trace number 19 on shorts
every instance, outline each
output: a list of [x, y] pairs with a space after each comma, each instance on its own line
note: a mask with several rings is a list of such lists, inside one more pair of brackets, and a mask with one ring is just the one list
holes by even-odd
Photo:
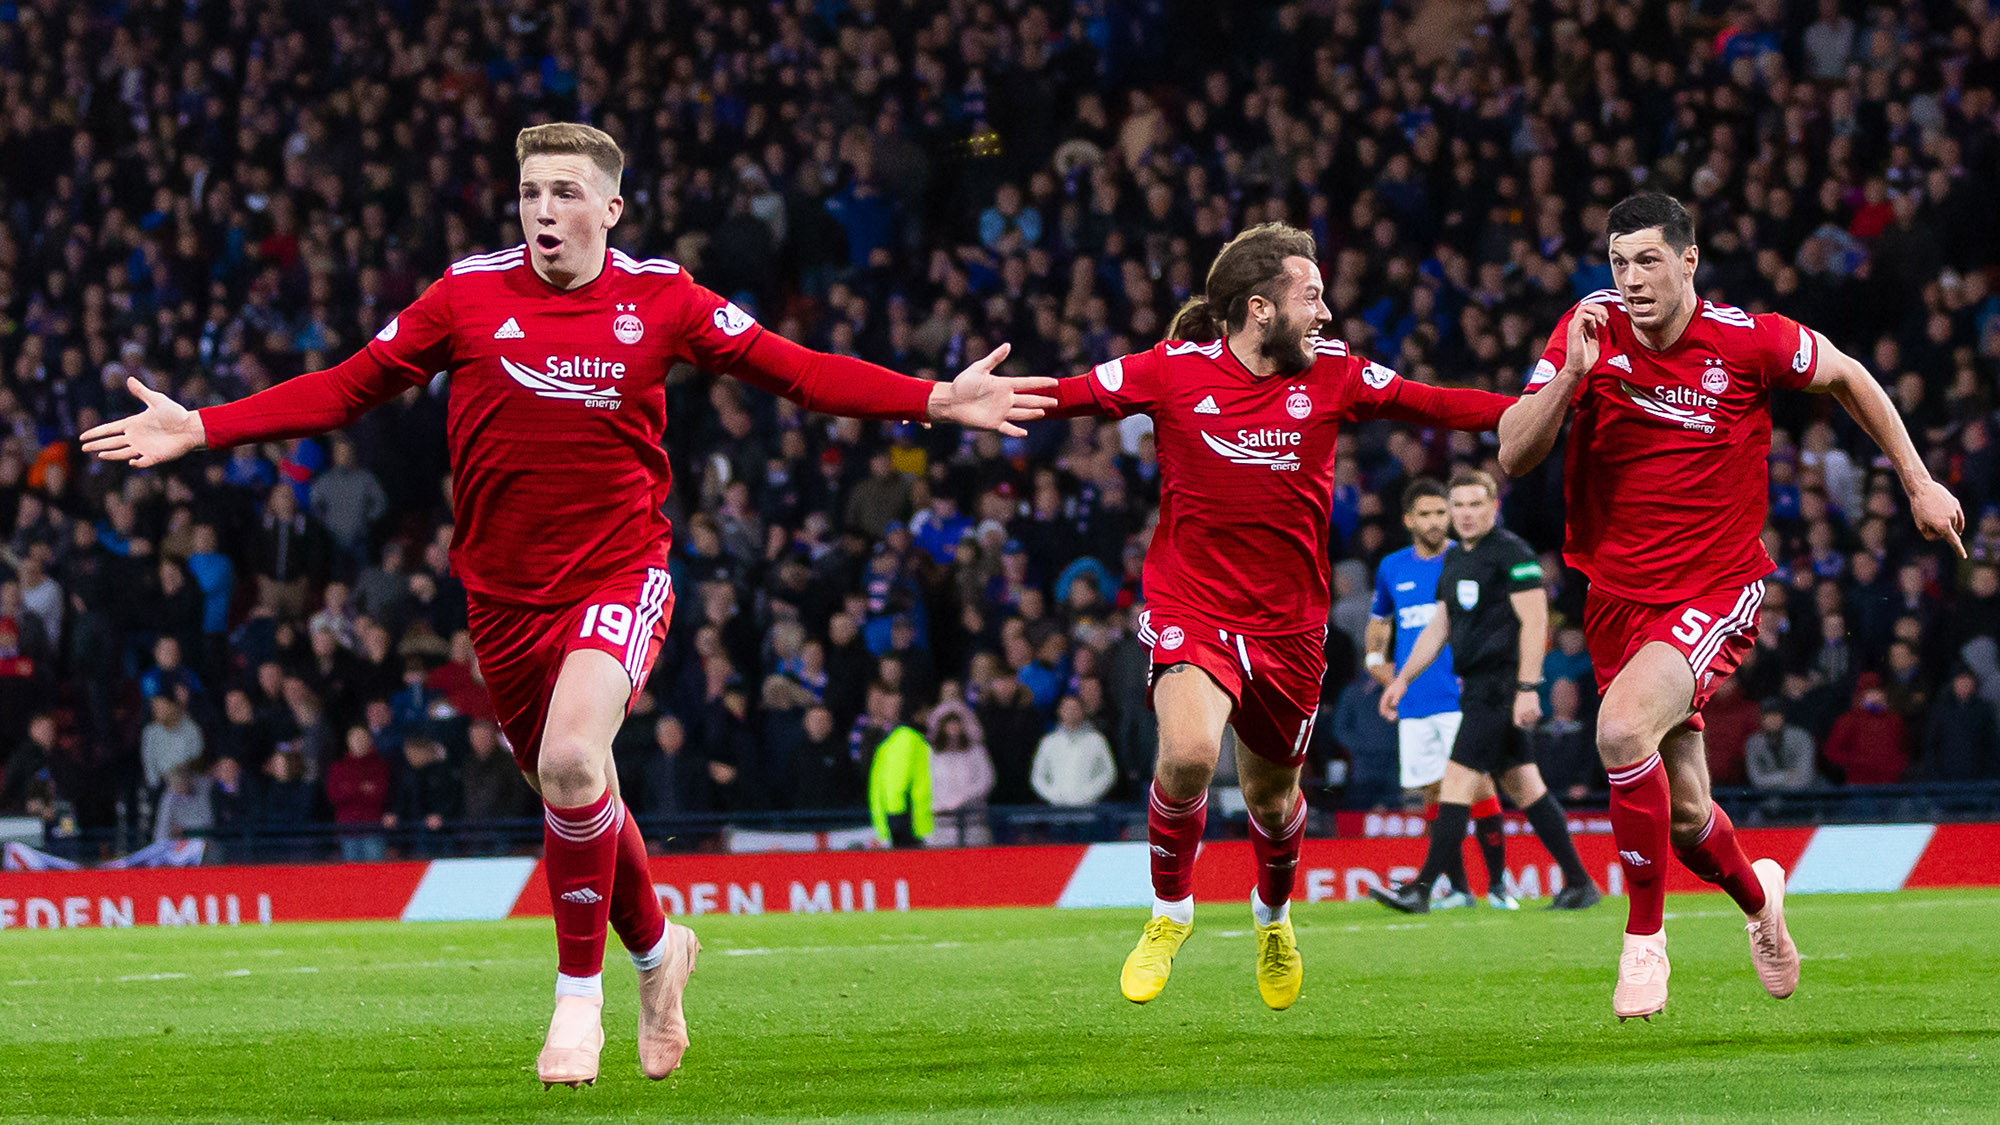
[[579, 637], [589, 638], [595, 635], [614, 645], [624, 646], [630, 642], [635, 614], [629, 607], [615, 602], [589, 606], [583, 619]]

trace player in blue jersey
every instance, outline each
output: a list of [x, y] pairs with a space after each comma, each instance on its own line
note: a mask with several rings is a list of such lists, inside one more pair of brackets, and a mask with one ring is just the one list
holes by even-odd
[[[1433, 478], [1419, 477], [1406, 486], [1402, 498], [1403, 520], [1414, 545], [1386, 556], [1378, 567], [1373, 604], [1364, 642], [1366, 668], [1386, 687], [1406, 661], [1415, 642], [1437, 609], [1436, 591], [1445, 553], [1452, 549], [1447, 489]], [[1402, 787], [1423, 790], [1426, 821], [1436, 816], [1441, 785], [1461, 720], [1458, 681], [1452, 670], [1448, 645], [1444, 654], [1412, 682], [1399, 707], [1398, 729]], [[1505, 825], [1491, 778], [1481, 776], [1470, 810], [1487, 872], [1488, 903], [1498, 909], [1518, 909], [1518, 902], [1505, 890]], [[1434, 900], [1433, 910], [1469, 906], [1475, 903], [1462, 861], [1445, 872], [1451, 892]]]

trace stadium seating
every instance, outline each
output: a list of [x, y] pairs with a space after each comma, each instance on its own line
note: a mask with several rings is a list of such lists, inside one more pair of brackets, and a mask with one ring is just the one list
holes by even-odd
[[[0, 814], [27, 813], [72, 854], [215, 830], [326, 855], [330, 769], [358, 727], [395, 779], [386, 804], [342, 812], [391, 825], [398, 850], [441, 855], [504, 846], [529, 800], [494, 730], [444, 549], [451, 525], [441, 384], [409, 392], [339, 436], [194, 457], [160, 472], [85, 461], [73, 435], [132, 408], [126, 375], [200, 406], [338, 362], [459, 256], [516, 243], [511, 137], [525, 123], [586, 119], [619, 137], [629, 156], [616, 246], [673, 259], [789, 337], [935, 378], [1010, 340], [1014, 373], [1067, 374], [1152, 343], [1231, 231], [1285, 218], [1317, 237], [1338, 336], [1416, 379], [1514, 391], [1562, 310], [1610, 280], [1601, 255], [1606, 207], [1639, 185], [1672, 191], [1698, 211], [1704, 294], [1811, 323], [1878, 372], [1933, 470], [1965, 502], [1969, 562], [1916, 537], [1897, 483], [1847, 417], [1823, 398], [1776, 398], [1770, 546], [1778, 563], [1756, 653], [1709, 720], [1716, 779], [1770, 818], [1906, 814], [1944, 800], [2000, 803], [2000, 467], [1997, 463], [2000, 17], [1952, 7], [1765, 24], [1747, 7], [1638, 5], [1486, 6], [1461, 42], [1423, 43], [1401, 8], [1343, 0], [1314, 5], [923, 4], [452, 6], [414, 0], [334, 16], [294, 6], [165, 6], [136, 21], [24, 3], [0, 15]], [[643, 816], [716, 826], [820, 828], [865, 820], [864, 763], [885, 732], [867, 708], [872, 684], [909, 717], [947, 703], [973, 719], [959, 753], [988, 756], [990, 784], [958, 790], [954, 808], [1035, 804], [1029, 770], [1059, 700], [1073, 694], [1113, 748], [1124, 801], [1151, 771], [1143, 653], [1128, 628], [1160, 479], [1143, 423], [1045, 422], [1021, 440], [809, 417], [746, 387], [685, 369], [668, 389], [679, 605], [665, 654], [615, 749], [626, 794]], [[1354, 659], [1374, 562], [1401, 543], [1395, 498], [1409, 475], [1492, 458], [1492, 442], [1374, 423], [1346, 435], [1334, 522], [1341, 577], [1315, 764], [1325, 804], [1396, 804], [1391, 753]], [[1581, 681], [1579, 706], [1540, 733], [1551, 753], [1589, 732], [1591, 680], [1560, 632], [1581, 613], [1582, 577], [1553, 567], [1554, 677]], [[1504, 519], [1544, 552], [1561, 543], [1559, 464], [1510, 483]], [[1008, 815], [976, 831], [1043, 839], [1033, 815]], [[1602, 782], [1586, 754], [1565, 787], [1586, 794]], [[1829, 792], [1900, 781], [1864, 807]], [[1247, 64], [1218, 66], [1208, 46], [1227, 37]]]

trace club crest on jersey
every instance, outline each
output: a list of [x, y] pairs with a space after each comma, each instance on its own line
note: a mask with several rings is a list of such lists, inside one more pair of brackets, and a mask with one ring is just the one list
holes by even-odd
[[1177, 649], [1184, 643], [1185, 635], [1181, 627], [1177, 626], [1168, 626], [1160, 635], [1160, 647], [1169, 650]]
[[734, 337], [742, 334], [755, 324], [753, 317], [731, 301], [715, 311], [713, 318], [714, 325], [727, 336]]
[[1722, 395], [1729, 387], [1729, 375], [1719, 360], [1708, 360], [1702, 375], [1702, 387], [1709, 395]]
[[618, 314], [614, 320], [612, 329], [615, 337], [620, 343], [627, 345], [636, 345], [644, 337], [644, 323], [636, 314], [636, 303], [617, 303], [615, 307]]
[[1456, 587], [1457, 598], [1462, 609], [1470, 611], [1475, 608], [1479, 601], [1480, 591], [1478, 582], [1474, 580], [1458, 580]]
[[1295, 419], [1303, 420], [1309, 416], [1312, 410], [1312, 401], [1305, 391], [1303, 386], [1294, 386], [1285, 403], [1288, 414]]
[[1384, 389], [1396, 377], [1396, 373], [1391, 369], [1371, 361], [1363, 369], [1362, 376], [1364, 383], [1369, 387], [1376, 390]]
[[394, 340], [399, 330], [399, 317], [392, 317], [390, 321], [376, 334], [375, 339], [381, 342], [388, 343]]

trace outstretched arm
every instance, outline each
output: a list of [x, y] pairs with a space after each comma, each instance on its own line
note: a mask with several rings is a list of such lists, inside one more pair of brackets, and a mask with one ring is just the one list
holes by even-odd
[[767, 330], [759, 334], [725, 373], [818, 412], [869, 419], [916, 419], [947, 422], [1019, 436], [1026, 432], [1013, 423], [1038, 419], [1056, 400], [1041, 392], [1054, 387], [1056, 380], [1044, 377], [1005, 377], [992, 374], [1010, 348], [1004, 344], [960, 373], [953, 382], [932, 382], [905, 376], [863, 360], [814, 351]]
[[1106, 416], [1113, 413], [1113, 404], [1093, 392], [1091, 385], [1094, 381], [1091, 373], [1056, 380], [1051, 392], [1055, 403], [1047, 412], [1047, 417], [1060, 419], [1087, 416]]
[[1512, 397], [1479, 390], [1439, 387], [1398, 379], [1393, 397], [1379, 404], [1369, 404], [1357, 411], [1357, 418], [1383, 418], [1395, 421], [1474, 432], [1492, 431], [1516, 400]]
[[343, 427], [413, 385], [365, 349], [335, 367], [304, 374], [240, 400], [194, 412], [129, 376], [126, 388], [146, 406], [140, 413], [100, 425], [82, 435], [83, 451], [107, 460], [129, 462], [140, 468], [154, 467], [201, 448], [221, 449], [240, 444], [308, 436]]
[[1872, 374], [1858, 361], [1844, 354], [1821, 334], [1813, 332], [1819, 356], [1813, 379], [1804, 389], [1814, 393], [1830, 393], [1888, 457], [1910, 499], [1913, 519], [1926, 539], [1946, 539], [1962, 559], [1966, 554], [1960, 538], [1965, 523], [1960, 501], [1932, 477], [1915, 448], [1893, 401]]

